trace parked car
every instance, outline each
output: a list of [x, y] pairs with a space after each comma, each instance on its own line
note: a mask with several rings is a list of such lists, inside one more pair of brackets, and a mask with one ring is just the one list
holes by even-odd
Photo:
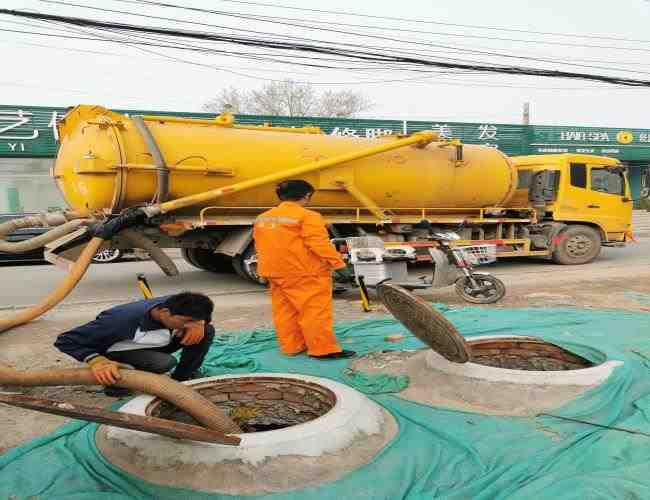
[[[20, 254], [0, 252], [0, 263], [4, 263], [13, 262], [13, 263], [24, 262], [42, 263], [45, 262], [43, 248]], [[134, 249], [125, 250], [113, 248], [108, 248], [97, 253], [93, 258], [93, 262], [98, 263], [108, 263], [117, 262], [127, 255], [134, 255]], [[44, 233], [49, 228], [38, 227], [20, 229], [8, 235], [7, 241], [12, 242], [17, 242], [29, 239]], [[34, 214], [0, 214], [0, 223], [6, 222], [10, 220]]]

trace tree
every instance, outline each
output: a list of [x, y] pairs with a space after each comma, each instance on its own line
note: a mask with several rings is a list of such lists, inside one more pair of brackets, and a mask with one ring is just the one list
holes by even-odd
[[217, 96], [206, 103], [203, 107], [206, 111], [215, 112], [221, 112], [227, 109], [236, 114], [252, 114], [286, 116], [350, 117], [372, 108], [372, 103], [362, 94], [348, 90], [336, 91], [326, 91], [320, 94], [309, 84], [303, 84], [288, 80], [280, 82], [270, 82], [258, 90], [242, 90], [232, 87], [221, 90]]

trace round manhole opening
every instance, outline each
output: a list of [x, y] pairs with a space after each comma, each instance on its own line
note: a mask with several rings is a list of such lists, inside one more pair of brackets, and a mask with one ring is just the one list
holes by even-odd
[[[276, 377], [240, 377], [196, 384], [192, 387], [230, 416], [240, 427], [245, 434], [283, 429], [314, 420], [330, 411], [336, 404], [337, 398], [331, 390], [321, 385], [301, 380]], [[145, 409], [146, 415], [200, 426], [192, 417], [172, 404], [155, 398]]]
[[584, 369], [594, 366], [592, 362], [553, 344], [534, 338], [520, 337], [502, 338], [471, 339], [467, 342], [471, 355], [471, 361], [476, 364], [498, 368], [531, 371], [563, 371]]

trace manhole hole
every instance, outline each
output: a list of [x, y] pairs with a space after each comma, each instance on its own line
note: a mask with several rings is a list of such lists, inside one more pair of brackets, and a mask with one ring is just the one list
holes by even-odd
[[[199, 384], [192, 386], [199, 392], [226, 413], [240, 426], [244, 433], [250, 433], [277, 430], [308, 422], [322, 416], [333, 408], [337, 400], [336, 395], [330, 390], [320, 385], [300, 380], [274, 377], [243, 377], [239, 378]], [[191, 416], [169, 403], [156, 399], [146, 409], [146, 415], [192, 424], [201, 425]]]
[[521, 337], [517, 338], [501, 338], [470, 340], [468, 342], [472, 362], [481, 365], [507, 369], [533, 371], [554, 371], [577, 370], [592, 367], [593, 363], [558, 346], [537, 339]]
[[[234, 418], [244, 430], [239, 446], [182, 440], [121, 428], [101, 425], [96, 434], [96, 443], [103, 457], [113, 465], [128, 473], [155, 484], [230, 495], [263, 495], [302, 489], [338, 480], [350, 472], [371, 462], [398, 433], [398, 424], [389, 412], [353, 388], [329, 379], [286, 373], [258, 373], [243, 375], [228, 375], [194, 380], [188, 383]], [[143, 395], [130, 400], [121, 408], [120, 412], [161, 417], [192, 424], [193, 419], [175, 407], [152, 396]]]

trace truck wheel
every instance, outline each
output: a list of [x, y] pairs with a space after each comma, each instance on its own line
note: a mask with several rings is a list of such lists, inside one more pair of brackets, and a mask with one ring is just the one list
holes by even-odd
[[181, 251], [184, 260], [194, 267], [199, 269], [217, 273], [232, 273], [233, 271], [232, 263], [230, 258], [221, 254], [216, 254], [210, 250], [198, 248], [182, 248]]
[[250, 244], [242, 254], [233, 257], [232, 262], [232, 266], [238, 275], [255, 283], [261, 285], [267, 285], [268, 281], [257, 274], [257, 259], [254, 244]]
[[116, 262], [120, 260], [122, 256], [122, 250], [115, 248], [107, 248], [99, 252], [92, 258], [92, 262], [97, 263], [109, 263]]
[[601, 248], [601, 238], [599, 232], [590, 227], [581, 225], [574, 225], [569, 227], [558, 235], [560, 240], [553, 252], [552, 257], [555, 263], [566, 265], [575, 265], [584, 264], [592, 261], [600, 254]]

